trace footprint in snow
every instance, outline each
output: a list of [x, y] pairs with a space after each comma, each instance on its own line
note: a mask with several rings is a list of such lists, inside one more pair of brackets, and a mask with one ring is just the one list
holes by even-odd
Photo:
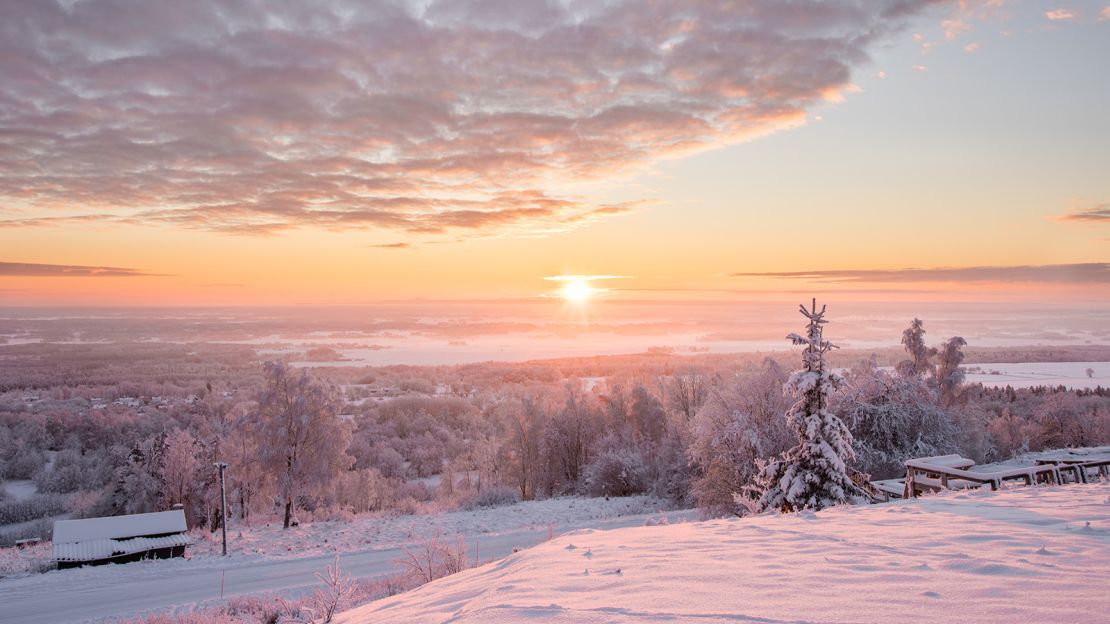
[[569, 544], [564, 548], [567, 550], [575, 550], [578, 548], [572, 543], [570, 544]]
[[940, 594], [938, 592], [932, 591], [925, 591], [921, 593], [922, 596], [932, 598], [940, 598]]
[[587, 558], [592, 558], [592, 549], [588, 548], [586, 552], [582, 555]]

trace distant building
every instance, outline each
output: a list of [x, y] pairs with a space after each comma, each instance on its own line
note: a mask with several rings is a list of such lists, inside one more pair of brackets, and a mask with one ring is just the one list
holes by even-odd
[[59, 520], [54, 523], [53, 542], [53, 555], [59, 569], [109, 563], [123, 563], [150, 558], [166, 558], [183, 556], [185, 547], [190, 544], [184, 511], [179, 509], [170, 511], [76, 520]]

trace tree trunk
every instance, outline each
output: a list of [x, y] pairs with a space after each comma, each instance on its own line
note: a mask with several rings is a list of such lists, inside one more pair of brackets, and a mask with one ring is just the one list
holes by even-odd
[[284, 519], [284, 523], [283, 528], [287, 529], [291, 526], [292, 508], [292, 499], [288, 499], [286, 503], [285, 508]]

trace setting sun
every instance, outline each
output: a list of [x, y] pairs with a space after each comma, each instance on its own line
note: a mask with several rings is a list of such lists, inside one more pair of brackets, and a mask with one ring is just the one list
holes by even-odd
[[568, 301], [576, 303], [583, 303], [591, 298], [595, 290], [589, 283], [583, 280], [573, 280], [566, 283], [562, 288], [560, 292], [562, 297]]

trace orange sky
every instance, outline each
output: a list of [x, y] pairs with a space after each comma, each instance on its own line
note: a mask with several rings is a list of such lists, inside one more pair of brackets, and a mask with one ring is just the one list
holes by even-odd
[[[487, 299], [540, 297], [559, 289], [544, 277], [569, 274], [623, 276], [594, 284], [600, 296], [623, 299], [795, 299], [800, 292], [843, 292], [864, 299], [1106, 300], [1110, 293], [1110, 155], [1104, 147], [1110, 132], [1110, 85], [1097, 77], [1110, 53], [1110, 13], [1093, 4], [1049, 16], [1038, 4], [955, 3], [910, 11], [903, 19], [856, 13], [807, 19], [769, 8], [745, 16], [694, 3], [683, 14], [661, 6], [647, 23], [626, 12], [540, 15], [528, 7], [511, 14], [417, 12], [362, 16], [330, 33], [295, 33], [258, 14], [230, 18], [189, 6], [187, 26], [166, 26], [155, 2], [147, 12], [121, 21], [109, 5], [88, 1], [70, 16], [24, 15], [29, 33], [10, 44], [22, 63], [6, 63], [0, 74], [14, 101], [0, 115], [0, 305], [165, 305], [355, 303], [400, 299]], [[180, 51], [154, 55], [168, 28], [208, 55], [166, 60]], [[40, 47], [51, 37], [62, 37], [77, 65]], [[814, 271], [848, 271], [814, 276], [760, 275]], [[484, 48], [475, 47], [475, 23], [484, 27]], [[958, 269], [944, 274], [904, 269]], [[816, 30], [825, 40], [803, 45]]]

